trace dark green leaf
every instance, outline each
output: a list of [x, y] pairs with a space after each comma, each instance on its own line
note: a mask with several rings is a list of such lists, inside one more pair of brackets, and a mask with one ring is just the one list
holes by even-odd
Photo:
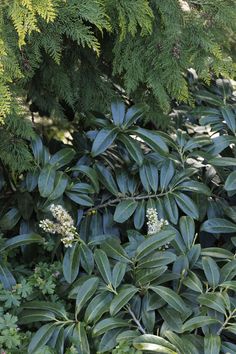
[[166, 160], [163, 165], [160, 172], [160, 184], [161, 190], [164, 190], [168, 188], [170, 182], [174, 175], [175, 171], [174, 165], [172, 161], [170, 160]]
[[218, 312], [225, 314], [225, 304], [223, 296], [221, 293], [207, 293], [205, 294], [201, 294], [198, 299], [200, 304], [212, 309], [216, 310]]
[[181, 313], [187, 313], [190, 311], [181, 297], [174, 291], [173, 290], [166, 287], [160, 286], [150, 286], [151, 291], [152, 290], [160, 296], [168, 305]]
[[66, 192], [67, 197], [73, 201], [77, 204], [83, 206], [93, 206], [94, 204], [94, 202], [92, 198], [85, 194], [81, 194], [73, 192]]
[[110, 303], [112, 299], [112, 294], [110, 293], [101, 293], [94, 297], [91, 301], [86, 309], [84, 317], [84, 319], [86, 323], [97, 322], [101, 317], [104, 313], [108, 312], [110, 307]]
[[58, 169], [66, 165], [73, 159], [75, 155], [75, 151], [71, 148], [64, 148], [60, 150], [52, 156], [49, 162], [49, 164], [54, 166], [57, 170]]
[[121, 289], [120, 289], [118, 293], [113, 299], [110, 305], [110, 312], [111, 316], [115, 316], [131, 299], [138, 291], [139, 290], [135, 287], [131, 285], [127, 286], [125, 286]]
[[80, 258], [80, 246], [78, 243], [74, 243], [71, 248], [68, 248], [64, 256], [63, 263], [63, 274], [65, 278], [66, 281], [71, 284], [76, 278], [79, 272]]
[[114, 141], [117, 136], [118, 132], [118, 131], [116, 127], [112, 127], [108, 128], [108, 127], [99, 131], [93, 143], [91, 153], [93, 157], [94, 157], [104, 152]]
[[137, 259], [139, 260], [143, 258], [148, 255], [162, 246], [166, 244], [175, 238], [175, 231], [174, 231], [170, 229], [168, 230], [160, 231], [160, 232], [156, 234], [149, 237], [139, 245], [136, 251]]
[[226, 106], [221, 108], [221, 112], [223, 116], [224, 120], [231, 131], [234, 133], [236, 132], [236, 123], [235, 114], [231, 108], [232, 107]]
[[192, 318], [185, 322], [182, 328], [184, 332], [187, 331], [192, 331], [197, 328], [201, 328], [201, 327], [210, 325], [211, 324], [219, 323], [219, 321], [215, 318], [211, 318], [207, 316], [198, 316], [193, 318]]
[[127, 265], [125, 263], [117, 262], [114, 267], [112, 273], [112, 284], [115, 289], [119, 286], [123, 279], [126, 272]]
[[96, 249], [94, 254], [94, 258], [97, 265], [98, 269], [104, 280], [107, 284], [112, 284], [112, 277], [110, 264], [108, 258], [106, 254], [103, 250], [100, 250]]
[[54, 200], [59, 198], [64, 192], [67, 186], [68, 182], [68, 178], [66, 174], [60, 171], [55, 173], [57, 174], [56, 175], [54, 183], [54, 188], [51, 194], [49, 195], [48, 200]]
[[125, 201], [121, 201], [116, 207], [114, 215], [114, 221], [121, 223], [125, 222], [126, 220], [130, 218], [130, 217], [134, 212], [137, 207], [138, 204], [137, 201], [133, 200], [123, 200]]
[[228, 191], [232, 191], [236, 190], [236, 171], [232, 171], [234, 172], [230, 173], [226, 180], [224, 188]]
[[94, 336], [98, 336], [112, 329], [125, 327], [129, 327], [130, 326], [129, 321], [118, 318], [107, 318], [100, 321], [100, 322], [96, 324], [93, 330], [93, 332]]
[[0, 251], [12, 249], [16, 247], [17, 247], [33, 243], [42, 243], [44, 242], [44, 238], [43, 238], [39, 235], [34, 233], [30, 233], [28, 234], [24, 234], [17, 236], [15, 236], [7, 240], [4, 245], [0, 247]]
[[77, 293], [76, 302], [76, 316], [78, 315], [82, 308], [89, 299], [93, 296], [97, 289], [99, 281], [99, 278], [95, 277], [94, 277], [85, 281], [79, 288]]
[[119, 194], [119, 192], [115, 181], [113, 177], [107, 168], [106, 168], [101, 164], [97, 164], [96, 167], [100, 182], [106, 187], [108, 191], [115, 195]]
[[94, 260], [93, 253], [90, 249], [86, 244], [81, 244], [80, 248], [81, 264], [81, 265], [85, 271], [89, 274], [92, 274], [92, 272], [94, 268]]
[[139, 143], [132, 138], [124, 134], [120, 134], [119, 136], [119, 140], [124, 144], [129, 154], [134, 161], [140, 166], [143, 162], [143, 154]]
[[191, 198], [184, 194], [180, 192], [179, 192], [174, 193], [174, 194], [176, 202], [181, 210], [186, 214], [191, 217], [195, 219], [198, 219], [199, 217], [199, 213], [198, 209], [196, 205]]
[[56, 326], [54, 323], [49, 323], [51, 324], [46, 324], [43, 326], [39, 328], [39, 329], [34, 335], [29, 345], [28, 350], [29, 354], [33, 354], [39, 349], [46, 345], [47, 343], [50, 339], [53, 333]]
[[213, 218], [204, 222], [201, 227], [201, 231], [205, 231], [211, 233], [234, 233], [236, 232], [236, 224], [232, 223], [232, 222], [225, 219], [219, 218]]
[[220, 276], [219, 269], [215, 261], [210, 257], [203, 257], [202, 260], [202, 264], [205, 275], [210, 286], [214, 288], [219, 284]]
[[16, 208], [12, 208], [4, 215], [3, 216], [0, 221], [0, 228], [3, 230], [9, 230], [13, 228], [18, 222], [20, 219], [21, 215], [20, 211]]
[[143, 199], [140, 203], [139, 201], [136, 209], [134, 213], [134, 223], [135, 229], [140, 230], [142, 227], [144, 223], [145, 219], [145, 210], [146, 210], [145, 206], [145, 202]]
[[120, 242], [116, 239], [108, 239], [108, 240], [104, 242], [101, 246], [108, 256], [119, 261], [127, 263], [131, 262], [128, 255], [120, 244]]
[[211, 334], [204, 337], [204, 354], [218, 354], [220, 353], [221, 345], [221, 340], [220, 336]]
[[46, 165], [41, 171], [38, 180], [38, 186], [40, 195], [45, 198], [47, 197], [53, 192], [55, 179], [56, 175], [56, 171], [54, 168], [54, 166], [48, 165]]
[[16, 281], [12, 274], [6, 265], [0, 260], [0, 283], [2, 283], [4, 289], [11, 289], [13, 285], [14, 286], [16, 285]]
[[117, 100], [113, 102], [112, 102], [111, 106], [112, 116], [113, 121], [116, 126], [121, 126], [124, 121], [125, 115], [125, 106], [124, 102], [120, 101], [121, 100]]
[[99, 191], [99, 185], [98, 176], [95, 170], [92, 168], [85, 165], [80, 165], [82, 166], [75, 167], [71, 169], [73, 171], [77, 171], [82, 173], [86, 175], [90, 180], [93, 185], [94, 188], [97, 194]]

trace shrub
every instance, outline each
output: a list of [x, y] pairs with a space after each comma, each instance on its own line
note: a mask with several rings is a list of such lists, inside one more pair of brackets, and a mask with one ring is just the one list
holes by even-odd
[[74, 132], [72, 145], [62, 145], [57, 152], [51, 153], [39, 136], [33, 138], [31, 144], [35, 165], [33, 169], [17, 178], [2, 177], [2, 203], [0, 225], [4, 235], [1, 241], [0, 278], [2, 285], [0, 298], [3, 308], [1, 344], [4, 350], [28, 352], [33, 353], [143, 353], [150, 351], [172, 353], [234, 353], [236, 349], [234, 342], [235, 336], [235, 235], [236, 230], [234, 205], [235, 127], [234, 97], [226, 81], [220, 80], [211, 94], [195, 88], [198, 108], [190, 109], [181, 108], [177, 120], [173, 119], [166, 133], [144, 128], [141, 123], [143, 107], [138, 105], [127, 109], [122, 102], [112, 102], [111, 115], [90, 116], [89, 129]]

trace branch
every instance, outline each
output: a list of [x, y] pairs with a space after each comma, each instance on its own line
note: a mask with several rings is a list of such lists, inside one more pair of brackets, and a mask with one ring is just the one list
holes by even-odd
[[102, 203], [91, 208], [87, 210], [86, 214], [92, 211], [107, 207], [108, 206], [112, 206], [122, 201], [127, 200], [131, 200], [135, 201], [148, 199], [151, 198], [156, 198], [161, 197], [168, 194], [169, 193], [173, 191], [168, 191], [168, 192], [157, 194], [140, 195], [136, 196], [123, 196], [107, 201], [109, 202]]
[[136, 324], [138, 328], [138, 329], [142, 334], [146, 334], [146, 331], [145, 330], [139, 321], [136, 317], [135, 315], [129, 306], [127, 306], [127, 309], [133, 320]]

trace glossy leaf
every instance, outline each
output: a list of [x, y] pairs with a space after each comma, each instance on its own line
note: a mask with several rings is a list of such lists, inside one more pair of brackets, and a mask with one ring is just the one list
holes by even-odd
[[63, 274], [65, 278], [66, 281], [71, 284], [75, 280], [77, 276], [79, 271], [80, 259], [80, 244], [76, 243], [70, 248], [68, 248], [64, 256], [62, 268], [63, 268]]
[[49, 164], [54, 166], [57, 170], [58, 169], [66, 165], [73, 159], [75, 155], [75, 151], [71, 148], [64, 148], [60, 150], [52, 156], [49, 162]]
[[106, 318], [97, 323], [94, 328], [93, 331], [94, 336], [98, 336], [112, 329], [118, 328], [129, 327], [129, 322], [126, 320], [125, 320], [118, 318]]
[[133, 200], [123, 200], [125, 201], [121, 201], [117, 206], [115, 210], [114, 217], [114, 221], [119, 222], [117, 223], [122, 223], [129, 219], [132, 215], [137, 207], [138, 204], [137, 201]]
[[208, 282], [211, 287], [215, 288], [219, 283], [220, 278], [220, 274], [219, 269], [215, 261], [210, 257], [203, 257], [202, 260], [203, 269]]
[[84, 319], [86, 323], [97, 322], [101, 317], [104, 313], [109, 312], [110, 304], [110, 303], [112, 299], [112, 294], [110, 293], [102, 293], [97, 295], [92, 299], [87, 307], [85, 312]]
[[109, 128], [105, 128], [99, 131], [93, 143], [91, 153], [93, 157], [97, 157], [95, 156], [99, 155], [105, 151], [114, 141], [117, 136], [118, 132], [117, 128], [115, 127], [111, 127]]
[[43, 238], [39, 235], [34, 233], [30, 233], [28, 234], [24, 234], [17, 236], [13, 237], [9, 239], [1, 246], [0, 247], [0, 251], [13, 249], [14, 248], [29, 244], [34, 243], [42, 243], [44, 242], [44, 238]]
[[104, 280], [107, 284], [112, 284], [112, 276], [110, 264], [108, 258], [106, 254], [103, 250], [100, 250], [96, 249], [94, 254], [94, 258], [97, 265], [98, 269]]
[[47, 197], [53, 192], [55, 179], [56, 175], [56, 171], [52, 165], [46, 165], [41, 171], [39, 175], [38, 182], [38, 186], [40, 195], [45, 198], [46, 197]]
[[173, 290], [166, 287], [160, 286], [151, 286], [150, 289], [152, 290], [160, 296], [164, 301], [168, 303], [168, 305], [175, 309], [177, 311], [181, 313], [185, 313], [189, 312], [189, 309], [184, 302], [180, 296], [175, 292]]
[[199, 217], [199, 213], [198, 209], [196, 205], [190, 197], [180, 192], [175, 192], [174, 194], [176, 202], [181, 210], [186, 214], [194, 219], [198, 219]]
[[174, 239], [176, 233], [172, 230], [166, 230], [164, 231], [160, 231], [160, 232], [156, 234], [151, 236], [140, 244], [137, 249], [136, 254], [136, 258], [139, 260], [143, 258], [167, 243]]
[[232, 222], [225, 219], [219, 218], [213, 218], [204, 222], [201, 227], [201, 231], [204, 231], [215, 234], [216, 233], [235, 233], [236, 231], [236, 224], [232, 223]]
[[136, 349], [144, 351], [150, 351], [158, 353], [173, 354], [178, 354], [178, 352], [175, 346], [170, 343], [166, 340], [160, 337], [149, 334], [145, 334], [138, 337], [133, 340], [133, 345]]
[[130, 300], [138, 291], [139, 290], [135, 287], [130, 285], [129, 286], [125, 286], [121, 289], [120, 289], [118, 293], [113, 299], [110, 305], [110, 312], [111, 316], [115, 316]]
[[99, 280], [97, 277], [93, 277], [84, 282], [79, 288], [77, 293], [76, 302], [76, 316], [77, 316], [87, 301], [93, 296], [96, 291], [98, 286]]

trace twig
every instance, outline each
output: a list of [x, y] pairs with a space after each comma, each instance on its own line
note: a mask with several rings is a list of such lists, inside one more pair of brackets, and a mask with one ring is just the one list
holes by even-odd
[[122, 201], [127, 200], [131, 200], [135, 201], [148, 199], [151, 198], [156, 198], [161, 197], [173, 191], [168, 191], [168, 192], [157, 194], [153, 194], [133, 196], [123, 196], [107, 201], [109, 202], [102, 203], [93, 207], [92, 207], [89, 209], [88, 209], [86, 214], [92, 211], [107, 207], [107, 206], [111, 206], [116, 204]]
[[146, 331], [145, 330], [139, 321], [136, 317], [135, 315], [129, 306], [127, 306], [127, 309], [133, 320], [136, 324], [138, 328], [138, 329], [142, 334], [146, 334]]

